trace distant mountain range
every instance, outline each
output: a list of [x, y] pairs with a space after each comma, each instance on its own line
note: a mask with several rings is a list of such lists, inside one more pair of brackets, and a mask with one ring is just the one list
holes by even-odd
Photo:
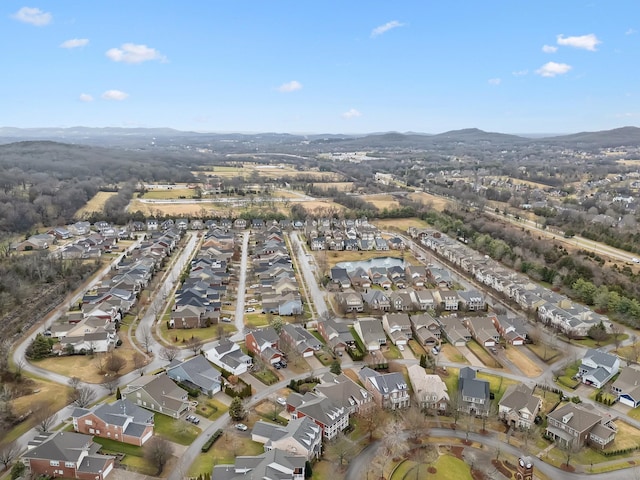
[[206, 133], [176, 130], [169, 128], [119, 128], [113, 127], [97, 128], [81, 127], [59, 128], [26, 128], [0, 127], [0, 144], [26, 140], [54, 140], [63, 142], [122, 147], [137, 147], [154, 145], [165, 146], [186, 143], [196, 145], [204, 145], [220, 142], [233, 142], [249, 144], [281, 145], [309, 144], [319, 146], [340, 145], [341, 149], [404, 148], [432, 148], [448, 144], [500, 146], [537, 145], [564, 146], [570, 148], [587, 148], [629, 146], [640, 146], [640, 128], [631, 126], [611, 130], [542, 137], [536, 136], [523, 136], [484, 131], [476, 128], [449, 131], [437, 134], [389, 132], [357, 135], [341, 134], [315, 134], [311, 135], [272, 133], [247, 134], [239, 133]]

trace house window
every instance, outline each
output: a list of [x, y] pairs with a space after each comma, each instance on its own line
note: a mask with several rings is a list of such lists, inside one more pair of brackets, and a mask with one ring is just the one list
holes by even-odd
[[50, 461], [50, 466], [54, 466], [55, 467], [59, 466], [59, 461], [53, 460]]
[[69, 468], [73, 468], [75, 467], [75, 463], [73, 462], [65, 462], [65, 467]]
[[85, 420], [85, 425], [92, 425], [92, 420]]

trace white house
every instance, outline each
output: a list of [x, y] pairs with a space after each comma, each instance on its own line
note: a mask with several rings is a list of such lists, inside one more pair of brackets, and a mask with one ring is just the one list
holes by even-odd
[[583, 383], [594, 386], [596, 388], [601, 388], [619, 371], [620, 361], [617, 356], [595, 349], [589, 349], [586, 353], [579, 368], [578, 375]]
[[204, 351], [204, 355], [210, 362], [223, 369], [230, 372], [234, 375], [240, 375], [247, 372], [252, 365], [252, 361], [251, 357], [243, 353], [238, 345], [228, 340], [222, 340], [219, 344]]

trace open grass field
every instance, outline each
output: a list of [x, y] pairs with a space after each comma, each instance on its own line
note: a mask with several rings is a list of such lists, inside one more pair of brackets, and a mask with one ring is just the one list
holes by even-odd
[[165, 342], [170, 343], [179, 347], [186, 346], [186, 344], [192, 337], [197, 338], [201, 341], [206, 342], [220, 338], [219, 337], [219, 329], [222, 328], [225, 334], [231, 334], [236, 332], [236, 329], [233, 323], [222, 323], [205, 328], [183, 329], [168, 329], [166, 322], [163, 322], [160, 328], [160, 333], [162, 338]]
[[201, 429], [183, 419], [175, 419], [166, 415], [156, 413], [154, 417], [154, 424], [155, 434], [163, 437], [170, 441], [183, 445], [189, 445], [201, 434]]
[[[304, 176], [305, 177], [312, 177], [320, 182], [338, 182], [342, 180], [342, 175], [332, 172], [308, 171], [297, 170], [287, 165], [268, 165], [245, 162], [242, 167], [226, 166], [214, 166], [191, 172], [195, 175], [201, 174], [210, 175], [215, 175], [222, 178], [228, 178], [241, 176], [245, 178], [249, 177], [255, 173], [264, 178], [281, 178], [285, 176], [294, 177]], [[256, 154], [255, 159], [261, 156]], [[241, 155], [246, 158], [248, 155]]]
[[409, 198], [414, 201], [417, 201], [425, 205], [429, 205], [436, 210], [442, 211], [446, 208], [451, 206], [452, 202], [447, 199], [424, 192], [414, 192], [409, 195]]
[[349, 192], [353, 190], [353, 182], [325, 182], [321, 183], [313, 183], [314, 188], [320, 189], [325, 191], [331, 188], [335, 189], [342, 192]]
[[169, 190], [150, 190], [145, 193], [142, 198], [147, 199], [169, 199], [190, 198], [194, 197], [195, 189], [190, 189], [183, 185], [177, 185], [176, 188]]
[[458, 349], [450, 344], [443, 344], [441, 350], [440, 355], [442, 355], [449, 361], [455, 363], [464, 363], [468, 364], [469, 363], [464, 356], [460, 352]]
[[521, 351], [521, 347], [515, 347], [507, 345], [505, 352], [505, 356], [519, 369], [528, 377], [537, 377], [542, 373], [542, 369]]
[[412, 218], [388, 219], [379, 220], [375, 220], [371, 222], [381, 230], [393, 231], [406, 232], [408, 228], [412, 227], [421, 228], [427, 228], [429, 227], [428, 223], [418, 218]]
[[198, 404], [196, 408], [196, 414], [213, 421], [221, 416], [228, 411], [228, 407], [221, 402], [212, 397], [212, 399], [201, 396], [198, 400]]
[[388, 195], [380, 194], [382, 195], [368, 196], [362, 198], [372, 204], [380, 210], [387, 209], [391, 209], [398, 208], [400, 205], [396, 199], [392, 195]]
[[558, 360], [562, 357], [562, 351], [559, 349], [553, 348], [550, 346], [545, 345], [541, 343], [535, 344], [527, 344], [526, 347], [530, 349], [536, 356], [546, 363], [550, 364]]
[[93, 212], [101, 213], [103, 212], [104, 206], [107, 200], [113, 196], [117, 195], [117, 192], [104, 192], [100, 191], [92, 198], [80, 209], [74, 214], [74, 218], [79, 219], [88, 218]]
[[[35, 377], [27, 376], [33, 383], [33, 394], [16, 398], [11, 401], [11, 407], [14, 413], [18, 418], [33, 411], [34, 406], [40, 403], [45, 403], [51, 406], [52, 411], [58, 411], [68, 404], [68, 398], [71, 388], [64, 386]], [[31, 429], [36, 425], [36, 419], [30, 416], [10, 430], [6, 436], [2, 441], [10, 442], [16, 439]]]

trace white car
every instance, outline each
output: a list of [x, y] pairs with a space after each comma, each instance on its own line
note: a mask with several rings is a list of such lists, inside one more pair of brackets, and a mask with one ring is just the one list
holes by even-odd
[[404, 345], [400, 344], [398, 346], [399, 351], [404, 351], [405, 347], [404, 349]]
[[245, 424], [239, 423], [235, 425], [235, 428], [241, 431], [246, 431], [248, 428]]
[[282, 397], [278, 397], [276, 401], [277, 401], [278, 404], [285, 406], [286, 404], [286, 399]]
[[632, 262], [636, 263], [640, 263], [640, 258], [634, 257], [630, 260], [632, 260]]
[[255, 308], [251, 307], [249, 308], [248, 308], [244, 311], [247, 313], [251, 313], [255, 312]]
[[224, 322], [229, 323], [231, 322], [231, 318], [229, 317], [223, 317], [222, 320]]

